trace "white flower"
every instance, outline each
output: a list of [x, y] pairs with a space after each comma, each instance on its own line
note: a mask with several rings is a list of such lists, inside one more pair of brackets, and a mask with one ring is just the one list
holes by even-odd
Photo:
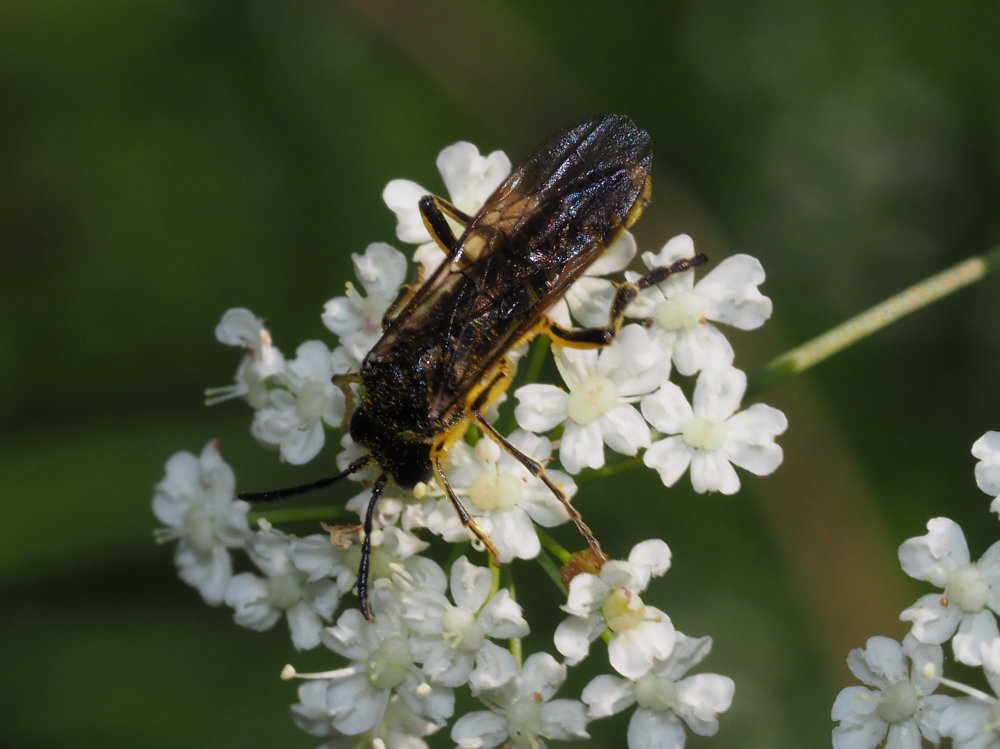
[[903, 644], [885, 637], [873, 637], [868, 640], [865, 649], [853, 649], [847, 659], [848, 667], [858, 679], [874, 689], [847, 687], [838, 694], [832, 709], [832, 719], [840, 724], [833, 729], [833, 749], [873, 749], [885, 740], [885, 749], [919, 749], [921, 736], [934, 743], [938, 741], [937, 719], [940, 711], [949, 705], [953, 698], [931, 694], [937, 686], [936, 679], [924, 676], [925, 671], [940, 673], [943, 656], [939, 646], [922, 644], [908, 636]]
[[284, 614], [287, 620], [294, 646], [300, 650], [316, 647], [320, 642], [320, 631], [324, 623], [329, 621], [339, 602], [340, 592], [333, 580], [325, 579], [310, 581], [306, 574], [295, 568], [292, 561], [292, 539], [271, 531], [261, 531], [252, 536], [247, 548], [249, 557], [266, 576], [262, 578], [250, 573], [241, 573], [233, 577], [226, 591], [226, 604], [234, 608], [234, 618], [237, 624], [259, 631], [268, 630]]
[[952, 738], [953, 749], [1000, 749], [1000, 702], [995, 695], [1000, 691], [1000, 637], [982, 646], [983, 672], [994, 694], [989, 694], [962, 684], [948, 680], [948, 685], [970, 696], [957, 699], [941, 712], [939, 726], [941, 735]]
[[941, 711], [939, 722], [939, 731], [942, 736], [952, 738], [952, 749], [1000, 749], [1000, 735], [997, 731], [997, 726], [1000, 719], [1000, 704], [995, 697], [982, 696], [957, 699]]
[[485, 691], [478, 696], [491, 710], [473, 712], [460, 717], [452, 726], [451, 737], [462, 749], [489, 749], [503, 743], [511, 749], [545, 749], [545, 739], [569, 740], [589, 738], [585, 708], [581, 702], [567, 699], [551, 700], [566, 676], [566, 669], [547, 653], [535, 653], [526, 659], [520, 673], [498, 689]]
[[508, 651], [490, 642], [489, 638], [506, 639], [527, 636], [529, 629], [520, 608], [505, 588], [491, 594], [492, 574], [488, 569], [472, 565], [463, 555], [453, 565], [450, 576], [450, 587], [454, 606], [444, 594], [447, 584], [443, 570], [435, 565], [433, 574], [425, 574], [418, 585], [405, 573], [396, 576], [395, 581], [403, 587], [403, 618], [414, 634], [412, 648], [425, 673], [436, 683], [453, 688], [469, 682], [474, 694], [486, 689], [497, 688], [514, 675], [515, 667], [513, 658]]
[[454, 696], [451, 689], [428, 684], [414, 661], [409, 634], [400, 617], [400, 604], [390, 586], [381, 584], [372, 588], [373, 609], [378, 613], [375, 622], [368, 622], [355, 608], [343, 611], [336, 624], [323, 631], [323, 641], [330, 649], [351, 661], [350, 666], [313, 677], [325, 677], [322, 688], [312, 687], [318, 694], [312, 694], [303, 711], [308, 711], [311, 723], [326, 719], [335, 731], [349, 735], [357, 735], [374, 729], [378, 733], [392, 696], [397, 695], [409, 712], [437, 726], [442, 726], [454, 711]]
[[904, 571], [912, 577], [930, 582], [944, 591], [923, 596], [900, 615], [901, 620], [913, 622], [912, 635], [921, 642], [940, 644], [951, 638], [956, 659], [968, 665], [976, 666], [982, 664], [982, 647], [1000, 635], [993, 611], [1000, 611], [1000, 542], [993, 544], [976, 563], [972, 563], [962, 529], [955, 522], [945, 518], [934, 518], [927, 523], [928, 534], [907, 540], [899, 548], [899, 558]]
[[333, 355], [321, 341], [307, 341], [298, 347], [296, 358], [288, 363], [280, 379], [283, 386], [269, 389], [267, 405], [255, 412], [251, 430], [255, 437], [265, 444], [278, 446], [282, 459], [297, 466], [313, 459], [325, 444], [325, 425], [338, 427], [344, 418], [345, 402], [343, 392], [331, 382], [335, 372]]
[[232, 398], [243, 397], [256, 409], [265, 405], [267, 394], [266, 378], [282, 373], [285, 366], [284, 356], [272, 343], [271, 335], [264, 326], [262, 321], [246, 308], [233, 308], [224, 313], [215, 331], [217, 340], [226, 345], [241, 347], [247, 351], [238, 368], [232, 385], [209, 388], [205, 391], [207, 405], [212, 405]]
[[[629, 306], [628, 315], [653, 319], [655, 323], [650, 334], [651, 339], [665, 350], [671, 350], [674, 363], [681, 374], [690, 375], [705, 369], [717, 370], [731, 367], [734, 358], [733, 349], [723, 334], [710, 321], [717, 321], [746, 331], [759, 327], [771, 316], [772, 302], [756, 289], [765, 279], [764, 271], [759, 261], [751, 256], [740, 254], [725, 259], [696, 284], [693, 271], [676, 274], [644, 292]], [[643, 261], [650, 269], [670, 265], [680, 259], [692, 257], [695, 253], [693, 239], [683, 234], [670, 240], [657, 254], [643, 252]], [[627, 278], [634, 281], [639, 275], [630, 273]]]
[[972, 454], [980, 460], [975, 467], [975, 473], [977, 484], [981, 490], [995, 498], [991, 506], [991, 511], [1000, 513], [1000, 432], [992, 431], [986, 433], [975, 442], [972, 447]]
[[[502, 151], [495, 151], [484, 157], [472, 143], [458, 142], [443, 149], [437, 159], [437, 167], [442, 176], [451, 203], [460, 210], [471, 216], [477, 213], [486, 200], [510, 172], [512, 163]], [[445, 256], [432, 240], [423, 223], [418, 207], [420, 198], [432, 192], [409, 180], [396, 179], [389, 182], [382, 194], [384, 202], [397, 216], [397, 237], [403, 242], [422, 245], [417, 250], [416, 257], [430, 272]], [[449, 219], [457, 237], [464, 229]]]
[[[421, 558], [416, 556], [430, 545], [412, 533], [403, 530], [395, 526], [386, 526], [381, 528], [373, 528], [370, 540], [370, 576], [372, 580], [380, 578], [390, 578], [399, 567], [415, 573], [414, 564], [422, 564]], [[346, 549], [344, 559], [345, 563], [350, 569], [357, 570], [361, 559], [361, 534], [359, 529], [355, 543]]]
[[763, 404], [755, 404], [737, 414], [746, 386], [746, 375], [735, 367], [720, 371], [703, 371], [698, 377], [691, 406], [677, 384], [667, 382], [656, 392], [641, 401], [642, 414], [656, 429], [671, 436], [653, 443], [644, 455], [644, 464], [657, 470], [665, 486], [672, 486], [690, 465], [692, 485], [696, 492], [718, 491], [724, 494], [733, 494], [740, 488], [740, 481], [733, 464], [758, 475], [769, 475], [782, 461], [782, 450], [773, 440], [787, 428], [787, 419], [781, 411]]
[[609, 675], [598, 676], [583, 689], [582, 699], [588, 706], [588, 717], [599, 718], [618, 713], [637, 703], [638, 707], [630, 719], [627, 736], [629, 749], [657, 749], [665, 746], [680, 749], [684, 746], [685, 736], [682, 720], [696, 735], [713, 736], [718, 732], [717, 716], [731, 706], [735, 685], [731, 678], [714, 674], [698, 674], [685, 677], [687, 671], [702, 661], [711, 649], [711, 638], [689, 638], [678, 631], [673, 652], [666, 658], [655, 661], [650, 670], [638, 678], [629, 680]]
[[620, 454], [635, 455], [650, 442], [649, 428], [631, 402], [661, 386], [669, 375], [669, 361], [651, 343], [645, 329], [637, 325], [628, 325], [621, 329], [612, 344], [600, 350], [556, 348], [556, 363], [570, 392], [552, 385], [530, 384], [517, 389], [515, 396], [519, 402], [514, 415], [521, 427], [537, 433], [546, 432], [565, 423], [560, 445], [560, 461], [569, 473], [577, 473], [584, 467], [599, 468], [604, 465], [604, 444]]
[[670, 566], [671, 555], [666, 543], [657, 538], [635, 545], [627, 561], [612, 560], [605, 563], [598, 574], [580, 573], [570, 581], [567, 603], [562, 608], [572, 615], [558, 625], [554, 637], [556, 648], [566, 659], [566, 664], [575, 665], [586, 657], [590, 645], [606, 628], [612, 632], [608, 653], [610, 663], [621, 675], [634, 679], [647, 672], [656, 660], [666, 659], [674, 649], [675, 631], [668, 615], [657, 608], [645, 605], [639, 595], [647, 586], [652, 577], [664, 574]]
[[408, 265], [404, 255], [387, 243], [371, 243], [362, 255], [352, 254], [355, 273], [365, 291], [365, 296], [361, 295], [352, 283], [346, 283], [346, 296], [335, 297], [326, 303], [322, 316], [323, 323], [339, 337], [341, 343], [348, 356], [345, 364], [339, 365], [343, 371], [358, 371], [363, 358], [382, 335], [382, 318], [405, 281]]
[[222, 459], [217, 442], [213, 440], [206, 445], [199, 457], [187, 451], [176, 453], [166, 462], [165, 477], [156, 485], [152, 505], [156, 518], [168, 527], [156, 530], [156, 538], [161, 542], [178, 539], [175, 560], [181, 579], [199, 591], [206, 603], [216, 606], [222, 602], [232, 575], [232, 563], [228, 549], [244, 546], [249, 530], [247, 522], [248, 503], [235, 499], [235, 478], [231, 467]]
[[333, 722], [335, 711], [328, 706], [327, 699], [330, 683], [322, 680], [309, 680], [298, 688], [299, 702], [291, 707], [294, 722], [300, 729], [313, 736], [338, 736], [339, 740], [322, 745], [322, 749], [370, 749], [377, 746], [386, 749], [427, 749], [428, 745], [422, 738], [438, 731], [440, 726], [412, 713], [398, 695], [392, 695], [387, 702], [381, 721], [371, 729], [346, 740], [334, 727]]
[[[447, 472], [450, 483], [482, 530], [490, 536], [498, 551], [498, 561], [505, 563], [515, 558], [529, 559], [537, 556], [541, 547], [534, 524], [551, 527], [567, 522], [569, 518], [565, 508], [540, 479], [531, 476], [521, 463], [490, 440], [483, 438], [473, 447], [459, 442], [449, 450]], [[461, 524], [453, 507], [440, 488], [433, 490], [433, 503], [423, 508], [422, 518], [428, 529], [449, 541], [458, 542], [469, 539], [469, 532]], [[551, 455], [551, 441], [518, 429], [508, 437], [511, 444], [534, 459], [544, 462]], [[562, 471], [546, 470], [548, 476], [569, 499], [576, 493], [576, 484]]]
[[[400, 524], [406, 532], [416, 528], [424, 527], [422, 523], [406, 525], [400, 521], [404, 515], [410, 516], [412, 508], [416, 507], [411, 492], [390, 484], [383, 491], [377, 502], [373, 516], [373, 527], [378, 528], [386, 528]], [[371, 497], [371, 485], [373, 478], [366, 482], [365, 489], [352, 497], [345, 505], [345, 509], [358, 513], [359, 519], [363, 522]], [[356, 474], [351, 477], [356, 479], [360, 476]]]
[[301, 538], [295, 537], [291, 539], [290, 557], [295, 568], [306, 574], [306, 581], [311, 582], [326, 579], [334, 581], [341, 593], [348, 592], [356, 583], [356, 568], [349, 565], [345, 560], [347, 552], [344, 545], [339, 544], [338, 528], [330, 527], [327, 534], [314, 534]]

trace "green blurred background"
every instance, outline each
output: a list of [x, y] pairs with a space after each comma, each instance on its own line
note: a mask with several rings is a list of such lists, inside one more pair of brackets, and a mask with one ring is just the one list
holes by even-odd
[[[0, 556], [1, 744], [5, 746], [306, 747], [319, 743], [294, 729], [287, 713], [295, 688], [276, 679], [281, 665], [334, 666], [325, 653], [294, 654], [284, 624], [263, 635], [236, 628], [225, 609], [209, 609], [173, 575], [171, 549], [152, 543], [151, 490], [168, 455], [218, 437], [244, 488], [289, 484], [328, 473], [332, 460], [293, 470], [253, 444], [242, 404], [203, 408], [201, 390], [230, 381], [239, 353], [214, 343], [213, 328], [225, 308], [247, 305], [262, 316], [286, 353], [306, 338], [327, 337], [318, 313], [351, 274], [350, 255], [376, 240], [394, 240], [394, 221], [379, 199], [384, 183], [402, 175], [439, 189], [433, 161], [441, 147], [460, 139], [519, 158], [551, 131], [597, 112], [626, 112], [653, 135], [655, 201], [635, 229], [646, 250], [685, 230], [714, 261], [740, 250], [763, 260], [776, 315], [762, 331], [734, 334], [738, 365], [748, 370], [923, 277], [993, 245], [1000, 236], [1000, 4], [994, 2], [770, 0], [752, 3], [678, 2], [256, 2], [7, 0], [0, 8], [0, 407], [2, 418]], [[714, 743], [691, 738], [689, 746], [762, 747], [826, 745], [832, 697], [852, 679], [843, 664], [847, 651], [873, 634], [903, 635], [897, 612], [928, 590], [899, 572], [895, 547], [942, 513], [963, 523], [976, 556], [997, 537], [998, 524], [973, 481], [970, 443], [989, 428], [999, 428], [997, 280], [987, 279], [760, 397], [789, 415], [785, 463], [772, 478], [746, 480], [738, 497], [695, 497], [685, 485], [665, 492], [654, 476], [640, 471], [586, 487], [577, 502], [606, 545], [619, 554], [653, 533], [669, 540], [675, 565], [651, 595], [685, 633], [714, 635], [716, 648], [704, 667], [736, 678], [736, 702]], [[621, 747], [621, 722], [596, 729], [592, 746]], [[551, 590], [543, 585], [526, 601], [555, 617]], [[539, 573], [525, 563], [513, 570], [523, 578]]]

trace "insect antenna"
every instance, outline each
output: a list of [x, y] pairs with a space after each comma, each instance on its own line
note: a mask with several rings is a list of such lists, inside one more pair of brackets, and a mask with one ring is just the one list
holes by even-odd
[[324, 488], [348, 476], [361, 470], [374, 460], [369, 456], [365, 456], [353, 462], [343, 471], [335, 475], [304, 484], [260, 492], [242, 492], [237, 494], [237, 498], [250, 502], [265, 502], [276, 501], [310, 492]]
[[[368, 621], [373, 621], [368, 596], [368, 582], [370, 566], [371, 542], [374, 509], [389, 479], [389, 473], [383, 472], [376, 478], [366, 511], [363, 526], [363, 538], [358, 572], [357, 587], [360, 611]], [[335, 475], [300, 485], [261, 492], [248, 492], [238, 493], [238, 498], [251, 502], [270, 502], [284, 499], [324, 488], [352, 474], [360, 471], [375, 460], [370, 456], [364, 456], [352, 462], [344, 471]]]
[[359, 563], [357, 585], [359, 607], [366, 620], [373, 621], [368, 598], [368, 583], [370, 564], [372, 527], [374, 508], [389, 478], [387, 472], [381, 472], [374, 483], [372, 494], [368, 504], [364, 520], [363, 531], [364, 536], [361, 551], [361, 558]]

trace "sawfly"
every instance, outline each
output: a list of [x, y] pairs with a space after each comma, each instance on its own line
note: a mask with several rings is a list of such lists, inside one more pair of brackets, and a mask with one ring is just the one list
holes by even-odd
[[[562, 505], [600, 562], [607, 559], [597, 539], [562, 490], [547, 476], [543, 464], [517, 449], [483, 415], [509, 386], [515, 369], [508, 352], [539, 334], [548, 334], [554, 346], [601, 347], [610, 344], [622, 323], [626, 308], [641, 290], [705, 261], [701, 254], [654, 270], [635, 281], [617, 285], [605, 327], [566, 329], [545, 313], [624, 230], [633, 224], [650, 200], [652, 152], [649, 135], [623, 115], [604, 115], [583, 121], [551, 136], [514, 169], [473, 217], [441, 198], [429, 195], [419, 199], [419, 209], [425, 226], [447, 257], [425, 281], [404, 288], [383, 319], [383, 335], [364, 358], [359, 373], [336, 378], [339, 385], [357, 384], [357, 405], [348, 423], [352, 439], [369, 452], [338, 474], [309, 484], [266, 492], [239, 495], [250, 501], [274, 500], [318, 489], [373, 465], [379, 469], [365, 513], [357, 588], [360, 610], [371, 619], [368, 590], [373, 511], [389, 480], [405, 490], [435, 479], [450, 501], [465, 528], [496, 558], [497, 549], [464, 506], [447, 479], [447, 453], [473, 424], [545, 484]], [[459, 237], [452, 230], [449, 219], [464, 228]]]

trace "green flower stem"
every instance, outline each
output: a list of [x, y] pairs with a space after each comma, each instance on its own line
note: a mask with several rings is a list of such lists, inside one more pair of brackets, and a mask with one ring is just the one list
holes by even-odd
[[537, 337], [531, 353], [531, 357], [524, 382], [537, 382], [543, 365], [547, 357], [550, 346], [550, 338], [546, 335], [542, 335]]
[[[488, 559], [488, 567], [492, 575], [492, 580], [490, 594], [491, 597], [498, 592], [501, 586], [501, 571], [500, 567], [495, 561], [491, 555], [487, 555]], [[513, 599], [514, 593], [512, 580], [511, 583], [508, 587]]]
[[575, 477], [576, 483], [579, 485], [598, 479], [610, 477], [642, 466], [643, 462], [642, 458], [635, 456], [613, 464], [606, 465], [598, 469], [585, 469]]
[[[519, 668], [520, 668], [523, 662], [523, 655], [522, 642], [520, 638], [514, 637], [508, 639], [508, 648]], [[506, 587], [509, 592], [512, 601], [516, 601], [516, 590], [512, 573], [508, 567], [505, 576], [507, 580]], [[499, 567], [490, 557], [490, 567], [494, 572], [495, 580], [499, 581], [500, 571]]]
[[334, 520], [348, 516], [343, 506], [320, 506], [249, 512], [248, 521], [251, 527], [255, 526], [258, 520], [262, 519], [274, 524], [295, 522], [326, 521]]
[[572, 554], [560, 544], [549, 534], [539, 526], [536, 527], [539, 539], [544, 548], [563, 564], [567, 563], [571, 559]]
[[909, 314], [983, 278], [1000, 267], [1000, 245], [981, 255], [973, 257], [922, 281], [804, 344], [781, 355], [753, 374], [749, 380], [747, 392], [749, 396], [763, 390], [782, 378], [802, 372], [847, 347]]
[[566, 595], [566, 587], [563, 585], [559, 567], [548, 554], [542, 553], [536, 559], [539, 565], [559, 590], [562, 595]]

